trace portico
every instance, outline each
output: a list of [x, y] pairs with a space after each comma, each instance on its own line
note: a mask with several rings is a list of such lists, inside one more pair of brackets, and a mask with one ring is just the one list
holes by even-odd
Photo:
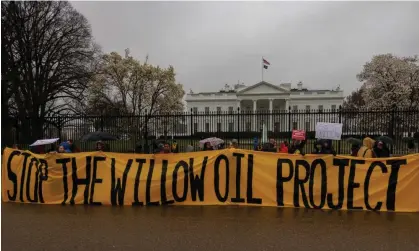
[[[257, 84], [241, 90], [237, 92], [237, 106], [243, 111], [252, 111], [254, 114], [259, 113], [263, 115], [271, 114], [275, 111], [276, 113], [287, 110], [289, 105], [290, 94], [289, 90], [288, 90], [263, 81]], [[272, 131], [274, 127], [273, 124], [273, 116], [266, 116], [263, 122], [267, 122], [268, 131]], [[253, 116], [252, 130], [257, 132], [257, 127], [258, 125], [256, 116]]]

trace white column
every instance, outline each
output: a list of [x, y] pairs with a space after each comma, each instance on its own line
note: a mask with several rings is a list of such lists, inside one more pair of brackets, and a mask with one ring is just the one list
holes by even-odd
[[[239, 124], [239, 130], [241, 131], [245, 131], [243, 127], [244, 123], [242, 122], [244, 121], [243, 116], [239, 115], [239, 119], [235, 119], [231, 120], [231, 123], [233, 123], [233, 131], [236, 131]], [[237, 100], [236, 103], [236, 110], [233, 112], [236, 113], [238, 111], [242, 112], [241, 104], [241, 100]], [[239, 108], [241, 109], [238, 109]]]
[[252, 128], [253, 127], [252, 131], [257, 131], [258, 129], [256, 123], [256, 119], [257, 115], [256, 117], [257, 107], [257, 100], [253, 100], [253, 124]]
[[273, 99], [269, 99], [269, 114], [270, 112], [269, 119], [268, 130], [271, 131], [273, 131], [273, 116], [272, 112], [273, 108]]
[[[286, 117], [287, 119], [285, 119], [282, 123], [283, 127], [282, 125], [282, 131], [286, 131], [288, 130], [288, 117]], [[285, 99], [285, 110], [287, 114], [289, 111], [289, 99]]]
[[239, 109], [240, 107], [240, 112], [241, 110], [241, 100], [237, 100], [236, 103], [237, 101], [236, 105], [237, 107], [236, 108], [236, 112], [238, 107]]

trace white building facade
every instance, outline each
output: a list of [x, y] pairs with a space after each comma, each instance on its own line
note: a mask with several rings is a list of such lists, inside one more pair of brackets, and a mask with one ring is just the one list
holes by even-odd
[[[219, 131], [223, 132], [234, 131], [259, 131], [262, 124], [266, 126], [268, 131], [285, 131], [289, 130], [288, 122], [285, 118], [288, 114], [290, 108], [292, 112], [301, 111], [322, 111], [324, 110], [335, 111], [342, 105], [344, 98], [343, 91], [338, 88], [335, 90], [311, 90], [304, 88], [301, 82], [297, 84], [296, 88], [292, 88], [291, 83], [276, 85], [263, 81], [251, 86], [237, 85], [233, 88], [229, 88], [227, 84], [225, 89], [218, 92], [194, 93], [188, 93], [185, 100], [188, 111], [192, 111], [197, 114], [208, 114], [207, 118], [204, 116], [192, 122], [188, 121], [189, 132], [214, 132]], [[307, 116], [303, 119], [296, 117], [292, 119], [292, 129], [303, 129], [307, 131], [314, 130], [315, 123], [322, 119], [317, 116]], [[262, 114], [261, 116], [253, 115], [237, 117], [227, 115], [228, 113], [234, 114], [239, 111], [251, 114]], [[329, 116], [328, 120], [335, 120]]]

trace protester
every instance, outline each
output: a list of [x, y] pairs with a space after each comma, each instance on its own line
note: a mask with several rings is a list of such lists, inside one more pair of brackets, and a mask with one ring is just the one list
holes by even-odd
[[276, 147], [276, 143], [275, 139], [273, 139], [271, 138], [268, 143], [265, 143], [262, 148], [262, 151], [267, 152], [276, 152], [278, 151]]
[[314, 151], [313, 150], [312, 154], [320, 154], [322, 146], [321, 141], [317, 140], [313, 143]]
[[230, 148], [237, 149], [238, 147], [238, 140], [236, 139], [234, 139], [231, 141]]
[[36, 153], [37, 154], [44, 154], [46, 153], [45, 146], [46, 145], [38, 145], [33, 147], [32, 148], [32, 152]]
[[225, 143], [219, 143], [221, 144], [217, 145], [216, 149], [219, 150], [225, 149]]
[[415, 141], [413, 140], [409, 140], [407, 144], [407, 146], [409, 154], [411, 154], [415, 153]]
[[74, 153], [76, 152], [80, 152], [80, 149], [72, 142], [74, 141], [70, 139], [67, 141], [70, 147], [69, 150]]
[[289, 149], [288, 153], [293, 154], [300, 154], [304, 156], [305, 154], [304, 149], [303, 151], [306, 142], [304, 141], [306, 140], [301, 141], [295, 140], [294, 139]]
[[65, 153], [65, 149], [64, 146], [60, 145], [58, 148], [58, 151], [56, 152], [61, 153]]
[[137, 143], [135, 149], [135, 153], [143, 153], [143, 149], [141, 144], [139, 143]]
[[209, 143], [211, 142], [207, 142], [204, 144], [203, 151], [208, 151], [213, 150], [213, 148], [211, 144]]
[[253, 140], [253, 150], [258, 151], [258, 147], [260, 146], [260, 141], [259, 143], [258, 137], [254, 137]]
[[262, 145], [259, 143], [256, 145], [255, 151], [262, 151], [263, 149]]
[[289, 149], [288, 148], [288, 142], [286, 141], [282, 142], [280, 145], [279, 152], [282, 153], [288, 153]]
[[105, 151], [105, 145], [102, 141], [98, 141], [97, 143], [96, 141], [96, 151]]
[[169, 144], [168, 143], [164, 143], [166, 144], [163, 144], [163, 153], [168, 154], [166, 153], [171, 153], [171, 148]]
[[390, 157], [390, 152], [388, 148], [384, 142], [382, 141], [377, 141], [373, 149], [373, 151], [375, 155], [376, 158], [385, 158]]
[[336, 156], [336, 153], [332, 146], [332, 140], [324, 140], [322, 143], [322, 148], [321, 146], [320, 154], [334, 154], [332, 155]]
[[[59, 145], [58, 150], [58, 152], [63, 153], [63, 152], [67, 153], [71, 153], [70, 146], [70, 144], [66, 141], [64, 142], [63, 142]], [[62, 151], [59, 150], [62, 148]]]
[[357, 157], [358, 155], [359, 149], [360, 151], [360, 146], [357, 144], [352, 144], [351, 151], [351, 156]]
[[376, 157], [375, 156], [373, 149], [373, 148], [375, 141], [369, 137], [367, 137], [363, 139], [363, 146], [359, 149], [357, 157], [372, 158]]
[[174, 153], [178, 153], [179, 152], [178, 149], [178, 145], [176, 140], [174, 140], [171, 146], [171, 152]]

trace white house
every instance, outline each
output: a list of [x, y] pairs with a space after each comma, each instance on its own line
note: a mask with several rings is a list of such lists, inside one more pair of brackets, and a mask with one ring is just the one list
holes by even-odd
[[[227, 85], [224, 89], [218, 92], [188, 93], [185, 99], [188, 111], [192, 111], [198, 114], [209, 114], [208, 118], [198, 118], [191, 123], [188, 120], [187, 124], [193, 125], [193, 132], [211, 132], [220, 131], [224, 132], [233, 131], [237, 128], [241, 131], [259, 131], [262, 124], [266, 124], [269, 131], [288, 131], [288, 125], [286, 125], [285, 117], [289, 108], [293, 111], [300, 110], [336, 110], [344, 101], [343, 91], [338, 88], [335, 90], [310, 90], [303, 87], [303, 83], [299, 82], [296, 88], [292, 88], [291, 83], [285, 83], [276, 85], [263, 81], [251, 86], [246, 86], [242, 84], [238, 84], [231, 88]], [[304, 116], [307, 118], [302, 119], [294, 118], [292, 122], [292, 127], [307, 130], [313, 130], [316, 122], [311, 120], [323, 120], [314, 116]], [[227, 112], [236, 113], [238, 108], [242, 111], [247, 111], [254, 114], [263, 113], [259, 116], [250, 115], [239, 122], [234, 116], [222, 115], [216, 115], [217, 113], [224, 114]]]

